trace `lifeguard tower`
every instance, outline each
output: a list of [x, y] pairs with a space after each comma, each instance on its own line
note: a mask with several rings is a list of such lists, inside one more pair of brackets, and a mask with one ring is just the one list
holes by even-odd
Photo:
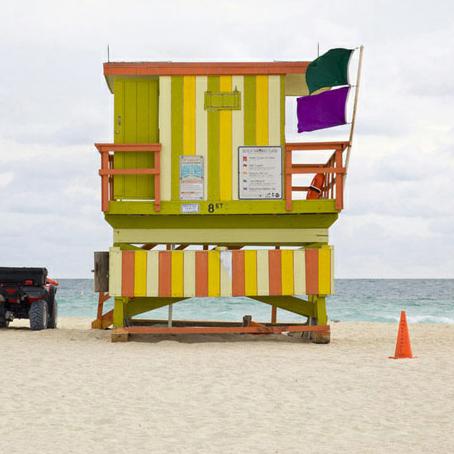
[[[112, 340], [125, 340], [133, 333], [260, 333], [309, 332], [314, 342], [325, 343], [331, 339], [324, 299], [333, 292], [333, 255], [327, 232], [342, 210], [347, 155], [351, 146], [351, 137], [344, 141], [287, 143], [285, 135], [285, 102], [287, 96], [314, 97], [326, 87], [310, 95], [305, 74], [311, 62], [228, 63], [110, 62], [104, 64], [104, 76], [114, 99], [113, 143], [96, 143], [101, 159], [102, 212], [113, 229], [113, 244], [108, 253], [95, 253], [95, 290], [99, 292], [98, 316], [92, 326], [99, 329], [113, 325]], [[172, 320], [171, 311], [167, 321], [133, 319], [136, 315], [194, 297], [232, 297], [246, 296], [271, 306], [271, 323], [257, 323], [247, 317], [239, 323]], [[279, 324], [276, 318], [276, 308], [307, 316], [307, 324]], [[308, 156], [315, 150], [328, 150], [329, 158], [322, 163], [296, 162], [294, 155], [297, 150]], [[294, 175], [323, 175], [321, 185], [295, 185]], [[103, 302], [110, 297], [114, 297], [114, 310], [103, 314]]]

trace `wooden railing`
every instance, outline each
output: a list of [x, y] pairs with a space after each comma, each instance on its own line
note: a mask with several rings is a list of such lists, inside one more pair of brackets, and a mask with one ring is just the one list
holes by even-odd
[[[334, 199], [336, 210], [343, 210], [343, 181], [346, 170], [343, 164], [343, 151], [349, 146], [349, 142], [309, 142], [307, 143], [287, 143], [285, 149], [285, 189], [286, 211], [292, 211], [293, 192], [297, 192], [301, 191], [306, 192], [310, 189], [310, 186], [293, 186], [292, 179], [292, 175], [297, 174], [324, 174], [325, 178], [325, 182], [320, 194], [320, 199]], [[322, 150], [335, 150], [326, 163], [304, 164], [294, 164], [292, 160], [293, 151], [319, 151]]]
[[[102, 203], [102, 212], [108, 211], [109, 201], [113, 199], [113, 176], [120, 175], [154, 175], [154, 208], [156, 212], [160, 211], [160, 158], [161, 144], [125, 144], [97, 143], [95, 145], [101, 156], [101, 168], [98, 173], [101, 177]], [[154, 153], [155, 157], [154, 168], [149, 168], [115, 169], [113, 164], [114, 152], [129, 153], [136, 153], [141, 152]]]

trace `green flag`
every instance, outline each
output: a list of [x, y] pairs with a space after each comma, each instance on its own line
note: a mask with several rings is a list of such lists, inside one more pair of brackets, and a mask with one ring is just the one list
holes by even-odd
[[309, 64], [306, 71], [306, 80], [309, 91], [311, 93], [323, 87], [330, 87], [344, 85], [348, 85], [348, 64], [353, 50], [351, 49], [335, 48], [330, 50]]

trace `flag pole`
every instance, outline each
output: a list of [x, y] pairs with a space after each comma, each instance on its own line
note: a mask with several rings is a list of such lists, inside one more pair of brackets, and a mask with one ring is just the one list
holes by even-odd
[[345, 166], [346, 173], [344, 179], [344, 184], [347, 174], [349, 163], [353, 137], [355, 125], [356, 115], [358, 102], [358, 98], [360, 85], [361, 71], [362, 67], [363, 53], [364, 46], [362, 44], [359, 49], [359, 57], [357, 73], [356, 84], [355, 96], [353, 108], [352, 118], [349, 139], [349, 144], [347, 149], [347, 153], [346, 157]]

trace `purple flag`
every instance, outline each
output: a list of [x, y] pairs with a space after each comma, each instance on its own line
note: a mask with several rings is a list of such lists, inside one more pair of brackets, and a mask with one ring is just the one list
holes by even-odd
[[346, 124], [346, 102], [350, 87], [342, 87], [342, 88], [326, 91], [316, 95], [306, 96], [298, 98], [297, 102], [298, 132], [312, 131], [336, 126]]

